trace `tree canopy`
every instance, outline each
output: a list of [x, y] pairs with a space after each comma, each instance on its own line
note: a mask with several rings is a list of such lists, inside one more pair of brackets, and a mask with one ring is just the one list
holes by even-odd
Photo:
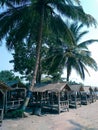
[[0, 81], [3, 82], [14, 81], [15, 80], [20, 81], [20, 80], [19, 76], [15, 76], [15, 75], [12, 71], [4, 70], [5, 71], [1, 71], [0, 74]]
[[88, 45], [93, 43], [94, 42], [98, 42], [98, 40], [96, 39], [91, 39], [81, 42], [81, 38], [89, 32], [87, 31], [81, 31], [82, 27], [83, 29], [83, 24], [80, 24], [80, 25], [76, 22], [68, 25], [71, 31], [72, 37], [73, 35], [74, 42], [70, 43], [67, 39], [59, 38], [59, 36], [57, 41], [55, 40], [58, 44], [54, 44], [51, 46], [50, 47], [46, 57], [45, 65], [48, 69], [47, 71], [49, 75], [52, 75], [54, 73], [59, 73], [61, 75], [63, 71], [64, 68], [68, 69], [67, 70], [67, 81], [69, 81], [69, 77], [71, 73], [72, 69], [75, 69], [78, 74], [79, 74], [82, 79], [85, 79], [85, 73], [86, 71], [89, 75], [89, 72], [87, 68], [88, 66], [95, 70], [96, 72], [97, 68], [97, 64], [95, 60], [91, 57], [91, 53], [88, 48]]

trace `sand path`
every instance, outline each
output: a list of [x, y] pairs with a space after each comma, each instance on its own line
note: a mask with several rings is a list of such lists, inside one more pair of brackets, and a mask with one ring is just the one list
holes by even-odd
[[80, 108], [76, 109], [70, 109], [69, 112], [64, 112], [58, 115], [59, 114], [48, 114], [41, 116], [30, 115], [29, 117], [21, 119], [9, 120], [4, 120], [3, 123], [2, 128], [1, 126], [0, 130], [98, 130], [98, 99], [97, 101], [93, 103], [88, 105], [82, 106]]

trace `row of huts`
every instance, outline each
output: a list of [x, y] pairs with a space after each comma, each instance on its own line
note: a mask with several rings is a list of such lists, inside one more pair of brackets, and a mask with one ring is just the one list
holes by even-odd
[[[96, 95], [94, 90], [90, 87], [84, 87], [81, 85], [69, 85], [66, 83], [53, 83], [55, 84], [50, 84], [44, 85], [46, 84], [40, 85], [36, 85], [32, 91], [32, 96], [29, 103], [29, 106], [34, 107], [39, 107], [42, 109], [49, 109], [58, 111], [58, 113], [62, 112], [63, 111], [69, 111], [70, 106], [71, 107], [73, 107], [78, 108], [76, 107], [83, 105], [81, 104], [86, 104], [94, 102], [96, 99]], [[26, 96], [27, 90], [25, 85], [20, 82], [14, 81], [10, 82], [5, 83], [0, 83], [0, 110], [1, 120], [3, 117], [3, 111], [7, 112], [9, 110], [14, 109], [18, 109], [23, 102]]]
[[57, 113], [63, 112], [61, 111], [65, 111], [67, 110], [68, 112], [70, 107], [76, 108], [82, 105], [94, 102], [95, 100], [96, 102], [96, 96], [95, 92], [90, 86], [88, 87], [84, 87], [81, 85], [69, 85], [66, 83], [55, 83], [53, 84], [44, 85], [40, 86], [42, 85], [37, 85], [33, 90], [33, 94], [30, 102], [32, 106], [36, 107], [45, 108], [52, 110], [55, 110], [59, 112]]

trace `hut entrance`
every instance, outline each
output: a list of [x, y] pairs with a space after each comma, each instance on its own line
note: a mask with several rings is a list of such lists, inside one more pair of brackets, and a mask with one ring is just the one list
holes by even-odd
[[3, 105], [4, 101], [3, 103], [4, 99], [4, 95], [1, 89], [0, 91], [0, 108], [3, 108], [4, 103]]

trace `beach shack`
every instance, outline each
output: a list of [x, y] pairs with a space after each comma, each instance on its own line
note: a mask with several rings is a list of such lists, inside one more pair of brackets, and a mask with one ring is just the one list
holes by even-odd
[[82, 105], [86, 105], [92, 103], [92, 96], [90, 92], [90, 90], [91, 86], [84, 86], [83, 89], [84, 89], [81, 93], [81, 103]]
[[0, 125], [1, 127], [3, 118], [4, 108], [5, 102], [5, 98], [6, 94], [5, 96], [6, 91], [11, 90], [7, 85], [1, 82], [0, 83]]
[[95, 88], [94, 87], [90, 87], [89, 89], [91, 97], [92, 103], [96, 101], [97, 97], [95, 90]]
[[6, 85], [11, 89], [9, 90], [8, 90], [4, 93], [6, 93], [5, 96], [5, 104], [4, 109], [5, 107], [5, 112], [9, 111], [7, 110], [17, 109], [21, 106], [24, 101], [24, 100], [26, 96], [26, 88], [24, 84], [18, 81], [9, 81], [11, 82], [6, 82]]
[[38, 87], [38, 85], [32, 90], [33, 94], [32, 99], [32, 106], [36, 106], [37, 105], [41, 107], [42, 110], [43, 108], [46, 109], [55, 110], [59, 113], [63, 111], [69, 111], [69, 104], [68, 93], [70, 90], [70, 86], [69, 88], [68, 84], [64, 83], [53, 83], [55, 84], [40, 85]]
[[94, 87], [94, 91], [96, 98], [97, 101], [98, 99], [98, 87]]
[[71, 90], [69, 96], [69, 106], [72, 107], [76, 108], [81, 106], [81, 91], [83, 91], [83, 86], [81, 85], [79, 85], [75, 84], [77, 85], [69, 85], [69, 86]]

